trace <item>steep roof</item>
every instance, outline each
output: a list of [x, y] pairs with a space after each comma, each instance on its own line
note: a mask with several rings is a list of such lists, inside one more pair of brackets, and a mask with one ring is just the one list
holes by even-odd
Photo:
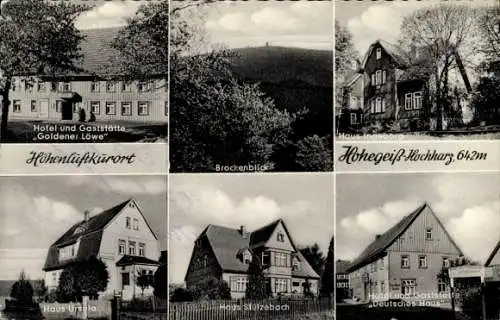
[[[100, 247], [103, 230], [113, 218], [117, 216], [130, 202], [135, 200], [129, 199], [94, 216], [90, 217], [88, 221], [82, 220], [71, 227], [58, 239], [53, 243], [49, 249], [43, 270], [48, 271], [58, 269], [63, 267], [69, 263], [76, 261], [86, 260], [92, 256], [97, 256]], [[78, 242], [79, 239], [80, 243], [75, 259], [62, 262], [59, 261], [59, 248]], [[78, 228], [83, 231], [75, 233]]]
[[[246, 248], [253, 250], [260, 248], [268, 241], [278, 224], [282, 223], [294, 249], [295, 246], [285, 225], [282, 219], [279, 219], [250, 233], [245, 237], [242, 236], [241, 231], [237, 229], [214, 225], [210, 225], [205, 228], [198, 238], [206, 237], [209, 243], [217, 261], [223, 271], [234, 272], [248, 272], [248, 265], [237, 258], [239, 250]], [[301, 268], [292, 272], [292, 275], [298, 277], [304, 277], [319, 278], [319, 276], [313, 269], [300, 252], [295, 249], [297, 256], [301, 263]]]
[[113, 65], [112, 63], [120, 53], [111, 47], [111, 43], [121, 30], [123, 28], [118, 28], [107, 28], [83, 30], [80, 31], [85, 38], [81, 44], [81, 52], [83, 56], [82, 62], [78, 67], [84, 70], [84, 74], [99, 74], [103, 73], [105, 67], [109, 67], [109, 73], [113, 73], [118, 72], [118, 67]]
[[495, 257], [498, 252], [499, 254], [500, 246], [500, 239], [499, 241], [495, 247], [486, 261], [485, 264], [486, 267], [489, 267], [491, 263]]
[[406, 231], [422, 212], [427, 208], [429, 209], [454, 245], [460, 252], [462, 254], [458, 246], [454, 242], [449, 235], [439, 219], [437, 218], [428, 204], [424, 203], [397, 223], [383, 234], [378, 236], [373, 242], [368, 245], [365, 249], [353, 262], [346, 271], [351, 272], [360, 268], [372, 262], [385, 254], [385, 251]]

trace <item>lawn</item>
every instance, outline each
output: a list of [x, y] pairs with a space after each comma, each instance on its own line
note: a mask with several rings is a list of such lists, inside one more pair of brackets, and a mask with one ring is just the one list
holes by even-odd
[[[105, 122], [82, 123], [74, 121], [69, 122], [55, 121], [44, 121], [22, 120], [15, 119], [9, 121], [8, 127], [9, 135], [7, 141], [11, 143], [101, 143], [124, 142], [165, 142], [168, 130], [166, 123], [153, 123], [137, 122], [115, 121], [111, 123]], [[58, 128], [76, 128], [76, 131], [66, 131], [58, 129], [55, 131], [46, 132], [37, 131], [35, 127], [55, 126]], [[112, 125], [117, 126], [124, 129], [119, 131], [100, 131], [95, 128]], [[61, 135], [67, 135], [74, 134], [67, 138], [61, 138]], [[86, 129], [84, 132], [78, 128], [83, 125]]]

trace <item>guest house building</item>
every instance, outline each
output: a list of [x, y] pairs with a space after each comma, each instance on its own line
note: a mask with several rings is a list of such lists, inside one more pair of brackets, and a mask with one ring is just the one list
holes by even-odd
[[199, 283], [209, 277], [213, 277], [228, 284], [231, 291], [231, 297], [236, 299], [245, 297], [246, 288], [248, 283], [248, 270], [252, 259], [259, 259], [263, 267], [269, 293], [273, 296], [283, 295], [287, 296], [296, 295], [303, 296], [307, 289], [312, 295], [318, 295], [318, 288], [319, 276], [314, 270], [297, 248], [283, 221], [280, 219], [252, 232], [247, 232], [245, 225], [235, 229], [227, 227], [214, 225], [208, 225], [196, 239], [185, 279], [187, 289], [194, 287]]
[[[109, 281], [106, 291], [101, 294], [106, 295], [120, 294], [125, 299], [130, 299], [135, 296], [142, 294], [142, 289], [137, 286], [136, 279], [142, 273], [153, 275], [160, 264], [158, 260], [160, 256], [157, 238], [144, 217], [140, 208], [135, 200], [130, 199], [91, 217], [87, 210], [84, 214], [84, 219], [74, 225], [60, 236], [50, 247], [43, 270], [45, 274], [45, 282], [49, 291], [56, 289], [59, 283], [60, 277], [65, 267], [74, 262], [87, 260], [92, 257], [100, 259], [106, 264], [109, 275]], [[151, 295], [154, 290], [150, 287], [144, 290], [144, 295]]]
[[81, 45], [82, 61], [76, 66], [83, 71], [79, 73], [70, 73], [54, 78], [39, 77], [35, 75], [31, 77], [16, 77], [9, 92], [11, 101], [9, 113], [10, 119], [53, 120], [75, 121], [80, 119], [80, 110], [84, 110], [87, 121], [92, 113], [97, 121], [111, 122], [115, 121], [146, 122], [167, 122], [168, 111], [167, 106], [168, 93], [166, 80], [161, 78], [152, 78], [145, 81], [126, 80], [117, 73], [116, 60], [120, 53], [111, 48], [110, 42], [118, 35], [120, 29], [116, 28], [81, 30], [85, 37]]
[[406, 216], [383, 234], [378, 235], [351, 264], [346, 271], [349, 275], [349, 285], [353, 297], [363, 301], [386, 301], [390, 299], [401, 299], [406, 300], [427, 298], [431, 301], [449, 297], [449, 286], [437, 277], [444, 267], [449, 266], [449, 262], [462, 256], [462, 252], [450, 236], [437, 216], [428, 204], [424, 204]]

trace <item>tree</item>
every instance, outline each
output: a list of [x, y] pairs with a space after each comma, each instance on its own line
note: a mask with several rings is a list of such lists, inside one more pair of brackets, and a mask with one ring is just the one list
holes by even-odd
[[135, 278], [135, 282], [141, 289], [141, 296], [144, 296], [144, 290], [149, 287], [153, 285], [153, 276], [152, 274], [148, 274], [147, 270], [141, 269], [138, 272], [138, 276], [137, 274]]
[[316, 135], [306, 137], [298, 142], [298, 147], [296, 159], [297, 164], [305, 171], [328, 171], [333, 169], [333, 156], [332, 151], [329, 147], [329, 143], [326, 139], [331, 139], [331, 137], [322, 138]]
[[248, 281], [246, 289], [246, 298], [253, 300], [262, 300], [268, 298], [270, 293], [268, 289], [266, 279], [264, 275], [264, 268], [258, 255], [254, 255], [249, 265], [248, 271], [247, 273], [248, 277]]
[[337, 74], [343, 74], [346, 70], [351, 69], [352, 63], [353, 60], [357, 59], [358, 55], [353, 43], [352, 39], [352, 35], [346, 27], [340, 25], [339, 21], [335, 20], [335, 70]]
[[173, 290], [170, 300], [170, 302], [184, 302], [193, 301], [193, 297], [190, 291], [185, 288], [179, 287], [178, 287]]
[[96, 297], [98, 293], [106, 290], [109, 280], [109, 276], [106, 265], [103, 261], [95, 257], [90, 257], [89, 259], [80, 261], [73, 262], [65, 268], [61, 274], [57, 290], [56, 289], [59, 302], [77, 301], [81, 301], [82, 297], [85, 296]]
[[18, 302], [24, 304], [31, 305], [33, 301], [33, 297], [34, 291], [32, 286], [24, 271], [24, 269], [20, 274], [18, 279], [11, 288], [10, 296]]
[[159, 298], [166, 299], [168, 295], [168, 289], [167, 285], [168, 281], [168, 272], [167, 255], [167, 251], [163, 251], [161, 255], [159, 261], [161, 265], [159, 267], [156, 271], [154, 275], [154, 281], [153, 285], [154, 289], [154, 295]]
[[320, 293], [324, 296], [330, 297], [335, 292], [334, 283], [334, 239], [332, 236], [329, 246], [327, 257], [324, 266], [323, 272], [321, 276], [321, 284]]
[[496, 63], [500, 61], [500, 22], [497, 20], [500, 15], [500, 3], [497, 2], [492, 6], [487, 6], [483, 8], [479, 8], [479, 16], [478, 21], [479, 31], [481, 36], [482, 42], [480, 48], [479, 48], [482, 53], [486, 55], [486, 64]]
[[301, 253], [311, 266], [318, 274], [322, 274], [324, 268], [325, 262], [325, 258], [318, 244], [314, 243], [312, 246], [308, 246], [300, 249]]
[[189, 289], [189, 291], [194, 300], [227, 300], [231, 299], [230, 289], [227, 283], [214, 277], [207, 277], [195, 286]]
[[[439, 131], [443, 130], [443, 117], [451, 107], [447, 102], [450, 95], [449, 74], [454, 69], [459, 70], [468, 90], [471, 90], [466, 75], [467, 56], [463, 54], [469, 49], [474, 47], [475, 11], [468, 6], [441, 4], [419, 9], [410, 15], [405, 17], [401, 25], [401, 35], [400, 44], [407, 52], [411, 52], [411, 48], [419, 48], [425, 50], [426, 62], [425, 68], [429, 69], [428, 75], [432, 81], [431, 93], [431, 101], [437, 121], [435, 128]], [[408, 55], [409, 59], [414, 61], [414, 57]]]
[[42, 300], [45, 299], [48, 293], [48, 289], [45, 283], [44, 279], [39, 279], [41, 280], [34, 281], [33, 287], [34, 293], [35, 296]]
[[0, 141], [4, 142], [8, 140], [8, 115], [10, 103], [9, 94], [16, 76], [26, 77], [25, 81], [32, 82], [36, 80], [33, 76], [53, 78], [71, 71], [77, 72], [81, 70], [75, 66], [81, 57], [79, 45], [83, 37], [74, 24], [77, 17], [90, 7], [82, 5], [76, 5], [66, 1], [49, 2], [42, 0], [11, 0], [3, 5], [0, 17], [0, 90], [2, 98], [2, 113], [0, 125]]

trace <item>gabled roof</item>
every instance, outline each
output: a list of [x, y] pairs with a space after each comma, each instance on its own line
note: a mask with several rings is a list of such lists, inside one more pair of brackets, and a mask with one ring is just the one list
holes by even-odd
[[[49, 248], [45, 264], [43, 270], [47, 271], [59, 269], [75, 261], [81, 261], [86, 260], [93, 256], [97, 256], [99, 253], [103, 231], [108, 224], [130, 203], [133, 202], [140, 212], [136, 202], [132, 199], [129, 199], [113, 207], [91, 217], [86, 221], [82, 220], [71, 227], [57, 240]], [[59, 248], [78, 242], [80, 243], [75, 258], [67, 261], [59, 261]], [[156, 236], [146, 221], [149, 229], [156, 238]], [[75, 232], [78, 228], [81, 232]]]
[[301, 269], [292, 272], [292, 275], [298, 277], [304, 277], [319, 278], [319, 276], [300, 253], [296, 248], [282, 219], [279, 219], [271, 223], [250, 233], [245, 237], [242, 236], [241, 231], [237, 229], [214, 225], [209, 225], [203, 230], [198, 239], [205, 238], [208, 242], [221, 269], [226, 272], [237, 272], [246, 273], [249, 266], [238, 258], [238, 253], [243, 249], [248, 248], [252, 251], [261, 249], [272, 235], [278, 224], [282, 223], [286, 233], [292, 244], [301, 263]]
[[447, 232], [440, 220], [434, 213], [428, 204], [426, 202], [401, 220], [395, 225], [383, 234], [378, 236], [353, 262], [346, 271], [351, 272], [360, 268], [376, 260], [386, 254], [386, 250], [407, 230], [422, 212], [427, 208], [433, 215], [443, 229], [445, 233], [452, 243], [457, 249], [462, 256], [462, 252]]
[[80, 31], [85, 38], [81, 43], [81, 52], [83, 56], [81, 64], [78, 67], [84, 70], [84, 74], [102, 74], [105, 66], [109, 68], [109, 73], [117, 73], [119, 69], [117, 65], [113, 66], [112, 62], [119, 56], [119, 52], [111, 47], [111, 43], [123, 28], [116, 27], [114, 28], [107, 28], [83, 30]]
[[486, 267], [489, 267], [490, 265], [497, 253], [499, 253], [500, 247], [500, 239], [499, 241], [486, 261], [485, 264]]
[[371, 56], [373, 49], [379, 45], [392, 57], [394, 61], [399, 67], [403, 67], [407, 66], [410, 62], [407, 53], [401, 48], [384, 40], [378, 39], [370, 45], [362, 60], [361, 69], [365, 69], [368, 58]]

